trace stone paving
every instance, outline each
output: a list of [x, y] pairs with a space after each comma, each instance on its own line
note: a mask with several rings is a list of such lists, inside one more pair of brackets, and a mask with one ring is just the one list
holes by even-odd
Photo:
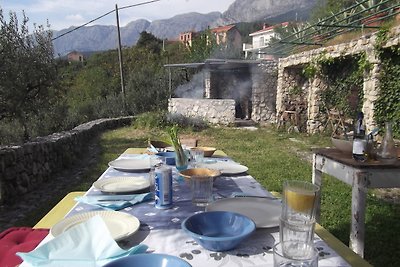
[[53, 180], [43, 184], [35, 190], [20, 197], [17, 202], [11, 205], [0, 205], [0, 232], [8, 228], [19, 224], [19, 221], [24, 219], [30, 214], [41, 208], [42, 205], [51, 200], [56, 196], [60, 196], [60, 199], [68, 193], [73, 186], [80, 183], [84, 174], [87, 169], [96, 163], [100, 150], [97, 140], [93, 140], [89, 145], [87, 151], [74, 165], [58, 174], [54, 176]]

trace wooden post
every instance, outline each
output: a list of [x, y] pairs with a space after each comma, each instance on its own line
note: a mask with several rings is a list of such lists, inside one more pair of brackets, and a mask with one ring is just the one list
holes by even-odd
[[359, 172], [354, 175], [354, 184], [352, 188], [352, 218], [350, 236], [350, 240], [349, 247], [355, 252], [362, 257], [364, 257], [364, 247], [365, 225], [365, 215], [366, 205], [367, 183], [367, 174], [363, 172]]
[[117, 26], [118, 42], [118, 46], [119, 64], [120, 69], [121, 85], [121, 91], [122, 95], [123, 105], [124, 110], [126, 110], [125, 90], [124, 82], [123, 65], [122, 49], [121, 40], [120, 28], [119, 21], [118, 7], [116, 3], [115, 7]]

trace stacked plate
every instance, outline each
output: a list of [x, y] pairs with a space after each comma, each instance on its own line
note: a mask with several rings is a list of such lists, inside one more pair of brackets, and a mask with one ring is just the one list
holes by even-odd
[[130, 193], [136, 193], [148, 191], [150, 184], [149, 180], [142, 176], [134, 177], [119, 176], [115, 177], [106, 178], [99, 180], [93, 183], [93, 186], [104, 193], [113, 193], [117, 194]]
[[204, 163], [200, 164], [201, 168], [206, 168], [220, 171], [222, 175], [232, 175], [244, 173], [248, 171], [248, 167], [239, 164], [234, 162], [220, 161], [211, 161], [213, 162]]
[[109, 166], [119, 171], [128, 172], [134, 172], [147, 171], [151, 169], [150, 163], [150, 159], [148, 158], [132, 158], [128, 159], [119, 159], [109, 162]]
[[53, 226], [50, 230], [50, 234], [55, 237], [61, 234], [77, 224], [82, 223], [96, 215], [100, 215], [104, 221], [113, 238], [118, 241], [127, 237], [137, 232], [140, 226], [140, 221], [134, 216], [126, 213], [115, 211], [94, 211], [90, 212], [86, 212], [77, 214], [70, 217], [65, 218]]

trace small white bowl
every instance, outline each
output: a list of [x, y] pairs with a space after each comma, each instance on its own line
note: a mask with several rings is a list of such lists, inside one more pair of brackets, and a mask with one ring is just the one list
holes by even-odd
[[347, 140], [343, 137], [344, 138], [336, 137], [332, 137], [331, 140], [334, 147], [343, 152], [348, 153], [352, 153], [353, 140], [352, 137], [348, 137], [350, 138]]

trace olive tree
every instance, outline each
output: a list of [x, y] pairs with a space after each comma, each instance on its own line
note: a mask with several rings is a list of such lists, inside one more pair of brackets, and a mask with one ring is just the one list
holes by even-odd
[[48, 28], [47, 30], [42, 26], [34, 26], [33, 34], [28, 31], [28, 18], [23, 14], [22, 24], [19, 22], [17, 16], [14, 12], [10, 12], [8, 21], [5, 17], [0, 7], [0, 121], [16, 121], [23, 127], [24, 137], [27, 140], [30, 136], [29, 121], [40, 114], [43, 114], [43, 110], [50, 107], [55, 97], [55, 91], [54, 87], [57, 76], [56, 64], [53, 56], [52, 33]]

